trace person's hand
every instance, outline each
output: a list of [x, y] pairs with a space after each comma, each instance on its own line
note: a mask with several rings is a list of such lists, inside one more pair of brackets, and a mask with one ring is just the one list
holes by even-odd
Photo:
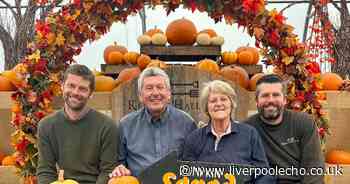
[[131, 175], [131, 171], [124, 166], [124, 165], [121, 164], [119, 165], [115, 168], [114, 169], [110, 175], [109, 174], [110, 178], [114, 177], [127, 176]]

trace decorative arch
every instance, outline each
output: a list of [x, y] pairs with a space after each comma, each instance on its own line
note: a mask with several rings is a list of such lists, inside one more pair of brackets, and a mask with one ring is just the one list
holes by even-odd
[[[55, 96], [61, 95], [59, 79], [68, 65], [75, 62], [72, 56], [80, 54], [82, 45], [87, 41], [91, 42], [98, 39], [109, 30], [113, 22], [126, 22], [128, 15], [138, 12], [147, 4], [153, 7], [162, 3], [168, 14], [175, 10], [181, 4], [192, 11], [198, 10], [202, 12], [206, 11], [215, 22], [225, 20], [227, 24], [235, 23], [246, 28], [248, 34], [256, 39], [255, 47], [259, 47], [264, 56], [264, 63], [275, 66], [276, 72], [288, 80], [288, 107], [296, 110], [308, 112], [314, 116], [319, 129], [319, 133], [323, 142], [328, 128], [327, 121], [320, 102], [321, 94], [316, 92], [319, 88], [320, 66], [315, 62], [310, 62], [306, 47], [293, 32], [293, 27], [285, 23], [285, 17], [275, 9], [270, 11], [266, 9], [264, 0], [224, 0], [220, 1], [198, 0], [74, 0], [71, 4], [65, 5], [56, 12], [52, 13], [43, 21], [37, 21], [35, 26], [36, 32], [35, 39], [28, 45], [26, 57], [15, 68], [19, 81], [17, 85], [18, 89], [12, 96], [14, 103], [11, 123], [16, 129], [12, 136], [12, 144], [15, 150], [16, 164], [28, 181], [35, 182], [36, 163], [38, 159], [36, 143], [37, 123], [44, 117], [53, 111], [51, 102]], [[45, 4], [48, 0], [37, 0], [38, 3]]]

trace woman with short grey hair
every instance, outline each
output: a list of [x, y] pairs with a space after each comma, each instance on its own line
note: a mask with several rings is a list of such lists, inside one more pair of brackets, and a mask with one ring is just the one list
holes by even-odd
[[[234, 90], [228, 83], [219, 80], [215, 80], [206, 84], [204, 88], [202, 89], [200, 97], [200, 107], [209, 117], [209, 121], [206, 126], [192, 132], [185, 140], [183, 155], [183, 160], [192, 161], [199, 161], [221, 163], [229, 163], [253, 166], [254, 167], [265, 168], [270, 167], [268, 163], [261, 140], [256, 130], [252, 127], [246, 124], [239, 123], [233, 119], [233, 111], [237, 108], [236, 97], [237, 96]], [[256, 177], [246, 177], [248, 183], [275, 183], [274, 177], [260, 175]]]

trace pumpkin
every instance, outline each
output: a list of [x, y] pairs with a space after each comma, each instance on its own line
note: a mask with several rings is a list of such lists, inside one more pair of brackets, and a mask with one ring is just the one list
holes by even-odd
[[228, 65], [235, 64], [237, 61], [237, 57], [238, 59], [237, 53], [232, 51], [227, 51], [223, 52], [221, 56], [222, 56], [222, 60], [221, 60], [223, 64]]
[[161, 34], [165, 33], [160, 29], [159, 30], [156, 26], [152, 29], [150, 29], [143, 34], [147, 35], [151, 37], [155, 34], [158, 33], [163, 33]]
[[332, 164], [350, 164], [350, 153], [345, 151], [339, 150], [333, 150], [329, 152], [326, 155], [326, 162]]
[[124, 63], [124, 59], [123, 58], [124, 54], [120, 52], [116, 51], [112, 51], [114, 52], [110, 52], [108, 56], [108, 60], [105, 62], [108, 64], [122, 64]]
[[151, 37], [147, 35], [142, 35], [137, 38], [137, 42], [141, 45], [147, 45], [151, 44]]
[[[260, 54], [259, 56], [259, 52], [256, 48], [252, 47], [244, 46], [243, 47], [239, 47], [236, 51], [236, 52], [238, 55], [238, 62], [241, 64], [257, 64], [259, 62]], [[241, 59], [239, 56], [241, 52], [248, 52], [251, 54], [246, 53], [242, 54]]]
[[202, 34], [198, 34], [196, 38], [196, 41], [198, 45], [210, 45], [210, 40], [211, 42], [209, 34], [205, 33], [200, 33]]
[[325, 90], [339, 90], [343, 82], [343, 80], [338, 74], [330, 72], [326, 72], [326, 73], [321, 74], [320, 79], [321, 79], [322, 89]]
[[1, 75], [0, 76], [0, 91], [14, 91], [16, 88], [9, 79]]
[[216, 37], [212, 37], [211, 40], [211, 45], [213, 45], [220, 46], [224, 44], [224, 37], [220, 36], [214, 36]]
[[156, 59], [155, 60], [151, 60], [151, 62], [146, 66], [149, 67], [157, 67], [162, 69], [166, 69], [167, 68], [167, 64], [164, 62], [160, 60]]
[[117, 44], [115, 41], [114, 44], [109, 46], [105, 48], [104, 53], [104, 60], [107, 64], [111, 64], [109, 62], [109, 56], [111, 52], [119, 52], [123, 55], [124, 54], [128, 51], [127, 50], [124, 46], [118, 45]]
[[11, 108], [11, 112], [16, 113], [18, 113], [22, 111], [22, 106], [18, 103], [13, 103]]
[[196, 40], [197, 32], [196, 28], [192, 21], [188, 20], [189, 19], [181, 18], [183, 19], [178, 19], [171, 22], [167, 27], [166, 32], [166, 36], [168, 40], [168, 42], [172, 45], [192, 45], [194, 44]]
[[59, 170], [58, 179], [58, 180], [51, 183], [49, 184], [80, 184], [76, 181], [71, 179], [66, 179], [65, 181], [64, 176], [64, 170]]
[[110, 179], [108, 183], [109, 184], [140, 184], [140, 183], [136, 177], [132, 176], [122, 176], [120, 177], [115, 177]]
[[123, 59], [125, 63], [130, 64], [137, 64], [137, 60], [140, 54], [136, 52], [128, 52], [124, 54]]
[[1, 151], [0, 152], [0, 165], [2, 164], [2, 160], [7, 156]]
[[141, 70], [145, 69], [150, 62], [151, 62], [151, 59], [148, 55], [142, 54], [138, 57], [137, 62], [137, 64], [140, 68]]
[[239, 53], [238, 56], [238, 63], [241, 64], [245, 65], [249, 65], [253, 63], [254, 56], [253, 55], [250, 51], [243, 51]]
[[219, 69], [219, 65], [213, 60], [209, 59], [204, 59], [200, 61], [196, 64], [196, 68], [200, 70], [205, 71], [212, 73], [219, 73], [220, 67]]
[[154, 34], [151, 38], [151, 40], [152, 44], [157, 45], [165, 45], [167, 42], [167, 38], [165, 34], [163, 33], [158, 33]]
[[201, 31], [197, 34], [206, 33], [210, 36], [210, 38], [218, 36], [216, 32], [214, 31], [216, 30], [210, 29], [205, 29]]
[[133, 67], [131, 68], [126, 68], [122, 70], [119, 74], [117, 79], [116, 80], [116, 86], [118, 86], [123, 83], [126, 82], [130, 81], [137, 77], [138, 77], [141, 72], [139, 67]]
[[113, 78], [108, 76], [96, 76], [95, 79], [95, 91], [111, 91], [115, 88], [116, 84]]
[[256, 84], [259, 79], [265, 75], [262, 73], [257, 73], [253, 75], [249, 81], [249, 89], [253, 91], [257, 90], [256, 89]]
[[249, 78], [248, 74], [242, 67], [231, 65], [224, 67], [220, 70], [220, 74], [227, 79], [239, 85], [243, 88], [247, 89], [249, 82]]
[[23, 78], [22, 78], [21, 74], [18, 73], [14, 70], [6, 70], [1, 73], [2, 76], [7, 78], [14, 86], [18, 86], [23, 82]]
[[11, 156], [5, 156], [2, 160], [1, 162], [3, 166], [14, 166], [16, 163], [16, 158], [15, 157], [10, 155]]

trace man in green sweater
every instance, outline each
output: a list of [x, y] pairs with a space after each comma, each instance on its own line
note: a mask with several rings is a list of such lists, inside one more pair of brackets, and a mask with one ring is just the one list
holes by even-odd
[[324, 157], [321, 151], [318, 130], [316, 125], [311, 116], [305, 113], [287, 110], [285, 106], [287, 102], [286, 95], [286, 88], [283, 82], [279, 76], [274, 74], [264, 76], [257, 82], [256, 101], [258, 112], [247, 120], [245, 122], [255, 127], [261, 136], [267, 157], [271, 167], [275, 169], [275, 173], [269, 173], [277, 176], [277, 184], [323, 184]]
[[38, 184], [48, 184], [57, 180], [57, 169], [64, 169], [64, 179], [73, 179], [82, 184], [106, 184], [108, 180], [108, 175], [116, 165], [117, 141], [117, 132], [116, 127], [112, 119], [105, 115], [87, 106], [87, 102], [95, 88], [95, 79], [93, 73], [85, 66], [76, 64], [69, 67], [65, 72], [62, 86], [64, 103], [64, 108], [46, 117], [39, 122], [38, 135], [39, 162], [37, 168]]

